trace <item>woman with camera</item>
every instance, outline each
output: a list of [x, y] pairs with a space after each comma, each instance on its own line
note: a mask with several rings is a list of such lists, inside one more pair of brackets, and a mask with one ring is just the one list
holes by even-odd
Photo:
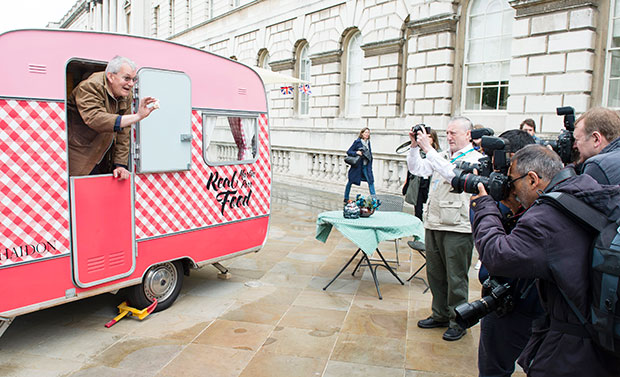
[[344, 196], [344, 204], [348, 202], [352, 184], [360, 185], [362, 181], [366, 181], [369, 186], [369, 190], [372, 197], [376, 196], [374, 184], [374, 178], [372, 170], [372, 156], [370, 140], [370, 131], [368, 127], [364, 127], [360, 132], [357, 139], [353, 143], [347, 152], [347, 155], [353, 157], [359, 156], [357, 163], [350, 166], [348, 174], [348, 181], [346, 185]]

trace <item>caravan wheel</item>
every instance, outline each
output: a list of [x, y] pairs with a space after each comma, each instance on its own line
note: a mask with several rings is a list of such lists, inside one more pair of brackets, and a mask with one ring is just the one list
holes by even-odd
[[128, 293], [128, 298], [131, 305], [139, 309], [149, 306], [156, 298], [158, 302], [155, 312], [163, 310], [169, 307], [175, 301], [179, 294], [182, 286], [183, 278], [183, 270], [181, 261], [176, 261], [158, 264], [152, 267], [147, 271], [141, 284], [129, 288]]

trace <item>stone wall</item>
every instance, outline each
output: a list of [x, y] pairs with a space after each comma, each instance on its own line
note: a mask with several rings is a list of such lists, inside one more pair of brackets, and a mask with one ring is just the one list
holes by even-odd
[[[573, 106], [578, 113], [601, 103], [610, 0], [506, 0], [515, 12], [512, 28], [509, 96], [506, 110], [465, 111], [463, 104], [463, 70], [468, 11], [473, 0], [350, 0], [307, 0], [303, 2], [284, 0], [241, 0], [238, 5], [230, 0], [192, 1], [189, 18], [185, 13], [186, 1], [176, 0], [174, 32], [162, 37], [236, 59], [251, 66], [258, 64], [259, 51], [268, 51], [270, 69], [289, 76], [298, 76], [298, 54], [301, 46], [307, 43], [311, 65], [311, 94], [309, 115], [300, 116], [296, 105], [300, 94], [282, 95], [278, 84], [267, 86], [270, 110], [270, 122], [276, 177], [302, 183], [309, 180], [340, 190], [344, 184], [346, 169], [341, 158], [362, 127], [371, 127], [378, 191], [397, 192], [404, 175], [404, 157], [394, 154], [395, 147], [407, 139], [406, 132], [413, 124], [423, 122], [438, 130], [443, 143], [443, 132], [451, 115], [462, 114], [499, 132], [517, 127], [524, 118], [534, 118], [545, 137], [553, 138], [562, 127], [562, 118], [554, 114], [557, 106]], [[362, 107], [360, 117], [347, 117], [344, 112], [345, 100], [346, 41], [356, 31], [361, 32], [363, 56]], [[160, 5], [160, 30], [167, 30], [167, 0], [131, 0], [132, 17], [152, 17], [154, 6]], [[105, 0], [97, 6], [104, 11], [111, 1]]]

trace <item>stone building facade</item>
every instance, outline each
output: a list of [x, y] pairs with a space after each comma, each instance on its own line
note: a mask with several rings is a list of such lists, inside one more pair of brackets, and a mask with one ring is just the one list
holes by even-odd
[[579, 113], [598, 105], [620, 107], [620, 0], [332, 0], [307, 0], [302, 2], [283, 0], [79, 0], [56, 26], [63, 28], [115, 31], [171, 40], [229, 57], [251, 66], [258, 66], [310, 81], [311, 95], [294, 90], [293, 94], [282, 94], [279, 86], [269, 86], [271, 135], [275, 178], [299, 184], [316, 185], [336, 191], [343, 189], [346, 178], [344, 154], [362, 127], [371, 127], [376, 185], [380, 192], [398, 192], [405, 178], [404, 156], [395, 154], [395, 147], [406, 140], [406, 131], [414, 124], [423, 122], [441, 132], [452, 115], [466, 115], [474, 122], [501, 131], [518, 127], [523, 118], [533, 118], [542, 137], [553, 138], [563, 126], [562, 119], [555, 114], [557, 106], [572, 106]]

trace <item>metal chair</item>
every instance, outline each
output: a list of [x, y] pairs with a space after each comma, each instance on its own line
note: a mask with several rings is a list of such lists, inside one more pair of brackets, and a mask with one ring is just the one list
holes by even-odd
[[423, 293], [426, 293], [430, 288], [428, 284], [425, 279], [416, 276], [426, 265], [425, 244], [419, 241], [408, 241], [407, 243], [410, 248], [417, 251], [423, 258], [425, 262], [407, 279], [408, 283], [412, 278], [418, 279], [422, 281], [426, 287]]
[[[381, 202], [381, 206], [377, 207], [377, 211], [388, 212], [388, 211], [397, 212], [403, 212], [404, 206], [404, 197], [395, 195], [377, 195], [377, 199]], [[399, 243], [399, 239], [395, 239], [395, 248], [396, 262], [398, 266], [400, 265], [399, 260], [399, 249], [398, 247]]]

